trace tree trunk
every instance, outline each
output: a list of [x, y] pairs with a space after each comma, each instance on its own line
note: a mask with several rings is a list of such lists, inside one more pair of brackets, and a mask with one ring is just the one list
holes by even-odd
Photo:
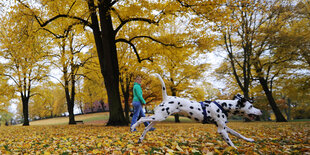
[[[174, 114], [175, 122], [176, 123], [180, 123], [179, 114]], [[176, 96], [176, 90], [173, 86], [172, 88], [171, 86], [172, 96]]]
[[123, 80], [123, 78], [120, 78], [121, 88], [123, 93], [125, 105], [125, 118], [128, 123], [130, 122], [129, 119], [130, 121], [129, 114], [129, 97], [131, 89], [130, 91], [129, 89], [131, 82], [131, 77], [130, 75], [126, 75], [126, 81]]
[[180, 123], [179, 114], [174, 114], [175, 119], [175, 123]]
[[289, 97], [287, 100], [287, 107], [288, 105], [287, 114], [287, 119], [288, 121], [291, 120], [291, 100]]
[[110, 2], [104, 0], [104, 3], [100, 5], [99, 9], [100, 19], [102, 41], [104, 50], [98, 52], [103, 52], [104, 57], [103, 58], [103, 68], [102, 72], [104, 79], [105, 84], [108, 94], [109, 105], [110, 111], [110, 116], [107, 125], [128, 125], [123, 113], [123, 109], [121, 103], [119, 89], [119, 70], [117, 53], [116, 48], [115, 36], [113, 28], [111, 15], [110, 12]]
[[69, 114], [69, 124], [76, 124], [74, 114], [73, 110], [74, 112], [74, 102], [70, 101], [67, 101], [68, 110]]
[[101, 72], [104, 78], [104, 81], [107, 92], [108, 98], [109, 108], [110, 114], [109, 119], [107, 125], [117, 126], [120, 125], [128, 125], [128, 124], [124, 116], [123, 109], [121, 103], [119, 91], [119, 75], [118, 60], [117, 55], [115, 38], [110, 11], [110, 5], [111, 1], [109, 0], [102, 1], [99, 4], [99, 13], [101, 30], [100, 32], [99, 24], [96, 12], [96, 7], [94, 4], [94, 0], [89, 0], [88, 2], [89, 10], [91, 11], [91, 15], [92, 27], [95, 41], [99, 60], [100, 64]]
[[[65, 79], [65, 92], [67, 104], [67, 108], [69, 115], [69, 124], [76, 124], [73, 111], [74, 107], [74, 100], [73, 102], [70, 96], [68, 80]], [[65, 74], [64, 74], [65, 76], [67, 75]]]
[[23, 126], [29, 126], [29, 119], [28, 118], [29, 114], [28, 109], [29, 97], [24, 97], [22, 94], [22, 99], [23, 109], [23, 113], [24, 121]]
[[267, 81], [262, 77], [259, 77], [259, 80], [262, 87], [265, 93], [270, 105], [271, 106], [274, 113], [276, 117], [276, 121], [279, 122], [287, 122], [287, 121], [284, 116], [283, 116], [276, 103], [274, 99], [270, 90], [269, 90]]

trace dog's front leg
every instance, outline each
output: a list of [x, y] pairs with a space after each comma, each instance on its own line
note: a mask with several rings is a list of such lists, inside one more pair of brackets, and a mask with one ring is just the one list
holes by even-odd
[[146, 134], [157, 122], [152, 122], [146, 127], [145, 128], [145, 129], [143, 133], [139, 139], [138, 143], [141, 143], [143, 140]]
[[132, 125], [130, 129], [132, 133], [136, 127], [140, 124], [148, 121], [152, 121], [153, 120], [149, 118], [151, 117], [141, 117], [136, 123]]
[[234, 147], [236, 149], [237, 149], [232, 142], [228, 135], [227, 130], [226, 132], [226, 127], [225, 123], [218, 123], [218, 132], [223, 138], [227, 143], [228, 145]]
[[232, 129], [231, 129], [228, 127], [226, 127], [228, 133], [229, 133], [239, 138], [241, 138], [249, 142], [254, 142], [254, 140], [250, 138], [247, 138], [237, 132]]

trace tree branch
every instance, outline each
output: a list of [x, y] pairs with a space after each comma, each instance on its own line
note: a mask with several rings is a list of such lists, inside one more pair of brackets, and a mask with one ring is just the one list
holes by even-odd
[[81, 23], [88, 26], [92, 28], [92, 24], [86, 20], [83, 19], [79, 17], [67, 15], [69, 14], [69, 12], [75, 3], [75, 1], [72, 5], [69, 10], [67, 14], [60, 14], [53, 17], [46, 21], [45, 22], [41, 20], [41, 18], [36, 15], [35, 14], [29, 6], [22, 2], [20, 1], [22, 0], [16, 0], [19, 2], [25, 7], [29, 9], [32, 13], [31, 17], [32, 15], [37, 21], [41, 27], [45, 27], [46, 26], [50, 23], [59, 18], [67, 18], [74, 19], [80, 21], [80, 23]]
[[152, 37], [148, 36], [136, 36], [134, 37], [129, 40], [130, 42], [134, 40], [135, 39], [143, 38], [147, 38], [153, 41], [161, 44], [165, 46], [170, 46], [178, 48], [182, 48], [180, 47], [179, 47], [174, 44], [170, 44], [164, 43]]
[[135, 53], [139, 63], [140, 63], [145, 60], [148, 60], [152, 62], [154, 61], [152, 60], [151, 57], [146, 58], [142, 59], [140, 57], [134, 44], [129, 41], [125, 39], [118, 39], [117, 38], [116, 43], [119, 42], [123, 42], [128, 44], [133, 48], [134, 52]]
[[[115, 36], [116, 35], [122, 27], [126, 24], [130, 22], [137, 21], [146, 22], [150, 24], [153, 24], [158, 25], [159, 21], [155, 21], [150, 19], [144, 18], [134, 18], [124, 19], [126, 20], [121, 19], [122, 18], [118, 15], [119, 20], [120, 18], [121, 23], [114, 31]], [[116, 12], [115, 9], [114, 11]]]

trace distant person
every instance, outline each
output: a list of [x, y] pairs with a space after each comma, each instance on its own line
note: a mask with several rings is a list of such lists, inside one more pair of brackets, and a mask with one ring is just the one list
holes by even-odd
[[[132, 100], [133, 110], [134, 110], [133, 113], [131, 124], [131, 126], [136, 123], [139, 117], [145, 117], [145, 114], [142, 107], [142, 104], [146, 104], [145, 100], [143, 99], [143, 95], [141, 87], [141, 83], [142, 79], [141, 76], [137, 76], [134, 83], [133, 90], [133, 102]], [[145, 122], [144, 125], [147, 126], [149, 125], [149, 122]], [[151, 128], [150, 131], [156, 130], [155, 129], [155, 128]], [[136, 129], [133, 130], [136, 131]]]

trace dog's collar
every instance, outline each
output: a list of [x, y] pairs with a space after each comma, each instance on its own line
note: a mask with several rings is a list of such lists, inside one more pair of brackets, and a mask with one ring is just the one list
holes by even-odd
[[203, 122], [202, 123], [204, 124], [209, 123], [208, 117], [207, 116], [206, 107], [204, 103], [205, 102], [199, 102], [201, 105], [203, 112]]
[[215, 101], [214, 101], [210, 103], [213, 103], [219, 107], [226, 116], [227, 118], [228, 116], [228, 114], [226, 110], [220, 105]]

